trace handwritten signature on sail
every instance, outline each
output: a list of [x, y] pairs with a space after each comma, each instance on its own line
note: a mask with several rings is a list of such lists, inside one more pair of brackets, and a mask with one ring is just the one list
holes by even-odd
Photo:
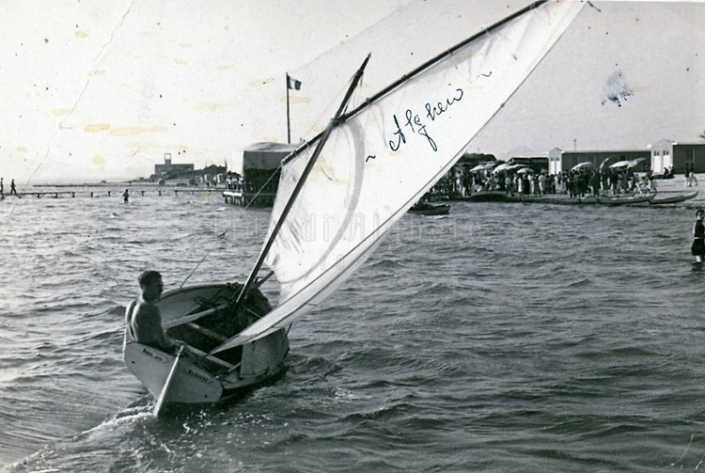
[[461, 88], [457, 88], [454, 95], [445, 99], [445, 101], [439, 101], [435, 106], [427, 102], [425, 105], [426, 114], [422, 115], [415, 113], [412, 109], [407, 109], [404, 114], [405, 121], [401, 124], [396, 114], [392, 115], [396, 128], [394, 134], [396, 138], [388, 142], [389, 146], [392, 151], [397, 151], [402, 145], [407, 143], [407, 136], [405, 132], [418, 135], [424, 137], [435, 153], [438, 149], [437, 144], [428, 132], [427, 128], [428, 120], [433, 122], [444, 113], [453, 105], [462, 100], [464, 93]]

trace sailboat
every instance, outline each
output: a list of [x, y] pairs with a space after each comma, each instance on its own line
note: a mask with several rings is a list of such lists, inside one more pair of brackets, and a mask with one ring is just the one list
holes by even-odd
[[[128, 368], [158, 400], [157, 404], [218, 402], [245, 388], [269, 381], [282, 373], [289, 348], [288, 333], [293, 321], [311, 311], [356, 271], [381, 243], [394, 224], [458, 161], [472, 138], [492, 119], [552, 48], [583, 6], [583, 2], [544, 0], [532, 4], [462, 42], [415, 69], [354, 108], [348, 105], [361, 80], [370, 55], [353, 76], [344, 98], [325, 131], [291, 153], [282, 163], [280, 181], [263, 247], [245, 284], [217, 284], [187, 287], [166, 292], [158, 303], [167, 335], [186, 344], [189, 355], [165, 353], [137, 342], [126, 343], [123, 355]], [[281, 287], [278, 304], [273, 308], [258, 287], [273, 274]], [[264, 266], [270, 269], [266, 276], [259, 276]]]

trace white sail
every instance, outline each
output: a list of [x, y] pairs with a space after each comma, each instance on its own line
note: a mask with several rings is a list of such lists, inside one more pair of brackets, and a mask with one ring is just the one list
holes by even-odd
[[[218, 348], [215, 352], [259, 338], [287, 325], [297, 317], [311, 310], [352, 274], [375, 249], [393, 224], [453, 166], [469, 142], [500, 109], [554, 45], [583, 6], [582, 2], [563, 0], [544, 3], [461, 46], [351, 113], [331, 134], [266, 256], [265, 262], [274, 272], [281, 285], [279, 307]], [[283, 168], [269, 229], [270, 235], [313, 152], [313, 146], [294, 157]]]

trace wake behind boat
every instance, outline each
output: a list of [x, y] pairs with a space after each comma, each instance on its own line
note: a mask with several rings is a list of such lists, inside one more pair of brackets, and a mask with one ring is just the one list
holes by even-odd
[[[426, 62], [354, 108], [348, 106], [354, 91], [359, 87], [369, 56], [356, 72], [339, 107], [324, 132], [299, 147], [282, 162], [281, 175], [263, 248], [243, 286], [218, 284], [188, 287], [165, 293], [158, 305], [168, 336], [187, 344], [186, 355], [177, 356], [134, 342], [125, 345], [125, 363], [158, 400], [155, 414], [163, 403], [213, 403], [236, 391], [273, 378], [281, 373], [288, 350], [287, 333], [293, 321], [318, 307], [321, 302], [355, 272], [377, 248], [393, 225], [443, 177], [461, 157], [471, 140], [499, 111], [551, 49], [583, 7], [584, 2], [542, 1], [532, 4]], [[272, 309], [256, 288], [273, 273], [281, 286], [278, 305]], [[272, 272], [260, 280], [258, 274], [265, 264]], [[310, 225], [313, 219], [326, 225]]]

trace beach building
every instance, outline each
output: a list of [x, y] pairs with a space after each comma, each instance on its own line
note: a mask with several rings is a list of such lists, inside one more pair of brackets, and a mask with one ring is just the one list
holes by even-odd
[[264, 207], [273, 205], [280, 177], [280, 166], [283, 159], [296, 149], [298, 145], [268, 142], [260, 142], [249, 146], [243, 150], [243, 173], [239, 188], [224, 193], [225, 201], [240, 205]]
[[651, 153], [649, 149], [635, 150], [595, 150], [565, 151], [559, 148], [554, 148], [548, 152], [548, 173], [555, 175], [569, 171], [578, 164], [585, 162], [590, 162], [594, 168], [599, 169], [601, 165], [607, 166], [622, 161], [632, 161], [642, 157], [644, 159], [632, 169], [636, 172], [648, 172], [651, 168]]
[[513, 165], [523, 165], [527, 166], [531, 169], [536, 173], [544, 173], [548, 171], [549, 167], [549, 161], [548, 157], [544, 155], [539, 155], [535, 156], [514, 156], [509, 159], [506, 163]]
[[186, 172], [194, 171], [194, 164], [176, 164], [172, 163], [172, 158], [171, 153], [164, 153], [164, 164], [155, 164], [155, 168], [154, 173], [157, 178], [168, 178], [169, 176]]
[[478, 153], [469, 153], [465, 152], [454, 166], [458, 168], [462, 167], [464, 169], [470, 169], [480, 164], [488, 163], [497, 161], [496, 157], [492, 154]]
[[221, 166], [214, 164], [209, 165], [202, 169], [198, 171], [197, 176], [194, 176], [198, 182], [203, 183], [207, 185], [215, 185], [222, 184], [226, 182], [227, 167], [227, 161], [223, 166]]
[[655, 174], [663, 174], [666, 168], [670, 169], [675, 173], [680, 174], [684, 173], [686, 165], [689, 165], [695, 173], [701, 173], [705, 172], [705, 143], [680, 143], [666, 139], [662, 139], [651, 146], [650, 160], [651, 164], [651, 168]]

